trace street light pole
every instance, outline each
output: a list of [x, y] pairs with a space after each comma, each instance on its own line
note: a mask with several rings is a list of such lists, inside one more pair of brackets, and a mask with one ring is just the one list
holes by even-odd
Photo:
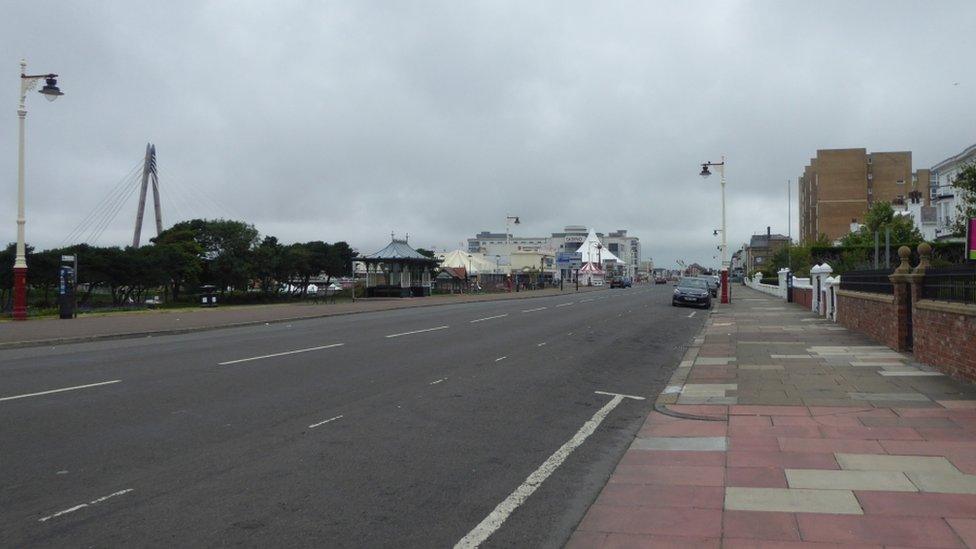
[[702, 164], [701, 176], [706, 178], [712, 174], [708, 168], [712, 166], [719, 168], [721, 192], [722, 219], [721, 266], [722, 290], [721, 303], [729, 303], [728, 288], [728, 272], [729, 266], [727, 250], [726, 202], [725, 195], [726, 179], [724, 169], [726, 161], [724, 154], [719, 163], [706, 162]]
[[20, 63], [21, 73], [21, 90], [17, 112], [19, 129], [18, 134], [18, 196], [16, 256], [13, 268], [14, 274], [13, 303], [13, 320], [27, 320], [27, 271], [25, 233], [25, 137], [26, 101], [27, 93], [35, 88], [38, 82], [43, 78], [47, 83], [40, 91], [48, 100], [52, 101], [63, 94], [57, 86], [57, 74], [35, 75], [26, 75], [26, 60], [22, 59]]

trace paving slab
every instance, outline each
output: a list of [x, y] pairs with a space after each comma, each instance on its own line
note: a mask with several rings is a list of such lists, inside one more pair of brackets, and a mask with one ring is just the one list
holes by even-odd
[[944, 493], [967, 494], [976, 494], [976, 475], [970, 475], [958, 473], [954, 474], [948, 473], [929, 471], [920, 471], [918, 472], [907, 472], [906, 475], [915, 486], [920, 490], [924, 492]]
[[902, 472], [894, 471], [862, 471], [840, 470], [796, 469], [786, 469], [785, 473], [789, 488], [823, 489], [828, 490], [874, 490], [898, 492], [914, 492], [919, 490]]
[[883, 455], [869, 454], [835, 453], [835, 457], [842, 470], [877, 471], [891, 471], [904, 472], [919, 471], [940, 472], [948, 474], [959, 474], [958, 469], [944, 457]]
[[796, 513], [824, 513], [861, 515], [863, 512], [852, 491], [831, 489], [830, 490], [735, 487], [726, 487], [725, 496], [725, 510], [762, 511]]

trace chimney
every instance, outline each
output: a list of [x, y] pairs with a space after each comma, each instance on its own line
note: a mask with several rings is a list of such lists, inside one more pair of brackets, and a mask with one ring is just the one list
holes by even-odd
[[771, 237], [771, 227], [769, 226], [767, 226], [767, 238]]

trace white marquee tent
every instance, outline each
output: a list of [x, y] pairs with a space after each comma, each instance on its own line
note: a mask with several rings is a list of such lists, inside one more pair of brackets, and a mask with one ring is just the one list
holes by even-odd
[[496, 265], [494, 261], [488, 261], [482, 254], [476, 253], [470, 253], [460, 249], [445, 253], [440, 259], [440, 267], [459, 268], [463, 268], [467, 270], [468, 275], [487, 274], [493, 273], [496, 269]]
[[619, 264], [624, 264], [621, 260], [604, 246], [601, 250], [596, 247], [601, 244], [594, 230], [590, 229], [587, 238], [575, 252], [582, 254], [582, 264], [591, 263], [599, 264], [600, 262], [605, 263], [609, 261]]

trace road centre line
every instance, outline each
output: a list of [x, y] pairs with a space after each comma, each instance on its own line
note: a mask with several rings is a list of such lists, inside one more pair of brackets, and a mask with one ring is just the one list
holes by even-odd
[[556, 308], [560, 307], [569, 306], [574, 304], [574, 302], [565, 302], [567, 303], [562, 303], [555, 305]]
[[309, 425], [309, 429], [315, 428], [317, 427], [336, 420], [343, 418], [343, 415], [340, 414], [340, 415], [333, 417], [317, 423]]
[[48, 516], [38, 519], [39, 522], [45, 522], [51, 519], [97, 504], [114, 497], [128, 493], [133, 491], [133, 489], [124, 489], [96, 499], [89, 502], [80, 504], [58, 512]]
[[585, 299], [580, 299], [580, 303], [589, 302], [591, 302], [595, 300], [592, 298], [583, 298]]
[[344, 342], [326, 345], [289, 351], [277, 353], [234, 360], [217, 363], [221, 366], [257, 360], [282, 356], [320, 350], [343, 346]]
[[112, 380], [103, 382], [89, 384], [64, 388], [19, 395], [0, 398], [0, 402], [25, 398], [69, 391], [82, 389], [105, 385], [117, 383], [121, 382], [123, 380]]
[[555, 451], [548, 459], [526, 478], [524, 482], [504, 500], [482, 521], [455, 545], [455, 549], [465, 549], [478, 547], [503, 525], [507, 519], [569, 456], [577, 448], [592, 434], [612, 410], [626, 398], [645, 400], [641, 397], [597, 391], [604, 395], [613, 395], [612, 399], [593, 415], [591, 419], [585, 422], [572, 438]]
[[442, 326], [419, 330], [394, 334], [386, 335], [385, 338], [394, 338], [403, 336], [434, 331], [441, 330], [449, 328], [448, 324]]
[[507, 356], [503, 356], [496, 359], [495, 360], [496, 363], [504, 360], [508, 357]]
[[546, 345], [548, 343], [546, 342], [542, 342], [537, 344], [537, 347], [541, 347]]
[[548, 308], [544, 306], [542, 307], [535, 308], [531, 309], [523, 310], [520, 312], [525, 313], [534, 312], [544, 310]]
[[487, 317], [482, 318], [474, 320], [471, 320], [470, 323], [475, 323], [504, 317], [508, 316], [508, 313], [504, 313], [506, 314], [503, 314]]
[[441, 378], [439, 379], [434, 381], [428, 384], [431, 385], [435, 385], [440, 383], [446, 380], [448, 378]]

